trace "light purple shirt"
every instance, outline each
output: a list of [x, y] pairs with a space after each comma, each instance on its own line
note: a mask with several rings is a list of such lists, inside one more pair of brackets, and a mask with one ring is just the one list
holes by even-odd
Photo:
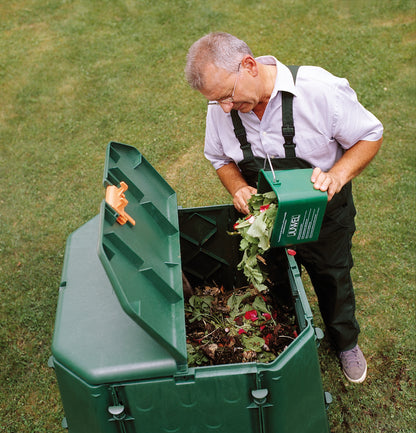
[[[251, 143], [254, 156], [266, 158], [267, 154], [271, 157], [285, 158], [282, 131], [281, 91], [293, 92], [293, 113], [295, 130], [296, 156], [306, 160], [314, 167], [318, 166], [325, 171], [329, 170], [345, 151], [361, 140], [376, 141], [382, 137], [383, 127], [379, 120], [359, 103], [356, 94], [346, 79], [336, 77], [322, 68], [311, 66], [302, 66], [298, 71], [295, 87], [290, 69], [271, 56], [263, 56], [256, 59], [260, 63], [277, 65], [277, 74], [274, 89], [261, 121], [253, 112], [239, 114], [247, 133], [248, 142]], [[233, 161], [239, 163], [243, 157], [239, 142], [235, 136], [230, 113], [224, 113], [220, 105], [209, 105], [207, 115], [204, 154], [216, 169]]]

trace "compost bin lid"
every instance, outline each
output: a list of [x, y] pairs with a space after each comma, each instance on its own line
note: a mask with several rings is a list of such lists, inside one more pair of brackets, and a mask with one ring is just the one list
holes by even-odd
[[100, 230], [98, 244], [98, 253], [120, 303], [125, 312], [141, 327], [171, 353], [179, 364], [186, 364], [186, 338], [181, 270], [179, 230], [176, 193], [135, 147], [111, 141], [107, 148], [104, 173], [104, 185], [106, 189], [106, 198], [101, 205], [100, 218]]

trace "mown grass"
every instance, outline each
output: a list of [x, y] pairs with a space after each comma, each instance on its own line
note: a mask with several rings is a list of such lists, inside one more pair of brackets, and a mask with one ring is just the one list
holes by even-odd
[[[320, 349], [324, 386], [335, 397], [329, 413], [332, 432], [411, 432], [415, 430], [415, 237], [414, 233], [415, 151], [415, 3], [410, 0], [369, 0], [365, 2], [334, 0], [272, 0], [267, 2], [175, 0], [171, 1], [17, 0], [0, 4], [0, 166], [2, 185], [0, 196], [0, 293], [0, 432], [60, 432], [63, 414], [54, 373], [47, 368], [66, 237], [97, 213], [103, 194], [101, 183], [105, 146], [111, 139], [135, 145], [177, 191], [179, 205], [190, 207], [231, 201], [202, 155], [205, 109], [203, 98], [189, 89], [182, 75], [186, 52], [192, 42], [209, 31], [226, 30], [246, 40], [257, 55], [271, 53], [287, 64], [317, 64], [348, 78], [364, 105], [381, 119], [385, 127], [385, 142], [376, 160], [354, 183], [358, 217], [354, 245], [357, 312], [362, 328], [361, 344], [369, 361], [369, 379], [361, 386], [353, 386], [342, 378], [335, 357], [324, 340]], [[320, 319], [312, 290], [307, 291], [319, 326]]]

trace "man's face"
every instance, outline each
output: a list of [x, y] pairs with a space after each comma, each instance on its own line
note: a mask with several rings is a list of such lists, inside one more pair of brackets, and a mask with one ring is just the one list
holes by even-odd
[[206, 67], [205, 74], [205, 83], [204, 87], [200, 92], [210, 101], [217, 101], [225, 113], [229, 113], [233, 109], [243, 112], [249, 112], [257, 105], [259, 101], [255, 91], [253, 78], [249, 72], [241, 64], [238, 72], [233, 73], [210, 64]]

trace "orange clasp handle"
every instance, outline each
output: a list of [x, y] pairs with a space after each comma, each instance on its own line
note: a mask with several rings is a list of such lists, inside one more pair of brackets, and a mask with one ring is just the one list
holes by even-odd
[[121, 180], [119, 189], [116, 185], [111, 185], [107, 186], [105, 199], [108, 204], [119, 214], [117, 221], [120, 225], [124, 225], [128, 220], [134, 227], [135, 223], [135, 220], [125, 212], [125, 208], [128, 203], [124, 193], [128, 189], [128, 185]]

